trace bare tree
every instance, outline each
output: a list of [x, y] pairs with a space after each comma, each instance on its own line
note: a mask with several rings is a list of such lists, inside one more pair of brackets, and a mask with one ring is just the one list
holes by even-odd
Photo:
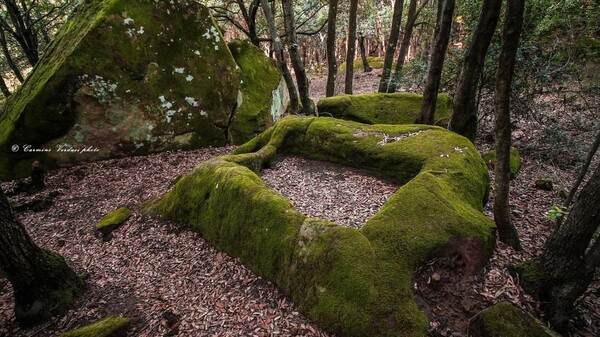
[[484, 0], [481, 10], [480, 18], [478, 24], [474, 33], [472, 42], [467, 51], [463, 65], [458, 86], [455, 93], [453, 111], [450, 123], [450, 129], [474, 141], [477, 130], [477, 104], [476, 100], [479, 81], [484, 65], [485, 58], [499, 19], [502, 4], [502, 0]]
[[384, 63], [382, 71], [382, 75], [380, 81], [378, 91], [382, 93], [388, 92], [387, 91], [390, 77], [397, 44], [400, 32], [400, 29], [404, 4], [404, 0], [395, 0], [394, 5], [393, 14], [389, 38], [384, 59]]
[[348, 29], [347, 45], [346, 66], [345, 91], [343, 91], [347, 94], [353, 94], [353, 85], [354, 65], [356, 38], [357, 21], [358, 1], [360, 0], [350, 0], [349, 20]]
[[455, 0], [439, 0], [438, 11], [438, 20], [436, 25], [434, 45], [428, 72], [421, 111], [416, 121], [419, 124], [433, 124], [438, 92], [447, 48], [449, 41], [455, 5]]
[[502, 47], [499, 59], [496, 84], [495, 99], [495, 138], [496, 162], [494, 166], [495, 178], [494, 218], [497, 225], [500, 240], [510, 245], [517, 250], [521, 249], [518, 233], [511, 221], [509, 199], [510, 165], [511, 128], [510, 117], [510, 98], [512, 81], [514, 73], [515, 63], [523, 21], [524, 0], [509, 0], [506, 8], [502, 39]]
[[288, 52], [289, 52], [291, 61], [295, 74], [302, 107], [302, 112], [306, 115], [314, 115], [314, 107], [309, 95], [309, 83], [299, 51], [299, 45], [297, 41], [293, 5], [291, 0], [282, 0], [282, 4], [284, 19], [285, 29], [287, 37]]
[[327, 39], [326, 43], [328, 72], [327, 76], [326, 93], [326, 97], [332, 97], [335, 93], [335, 82], [337, 74], [336, 45], [336, 24], [337, 16], [338, 0], [330, 0], [329, 3], [328, 19], [327, 30]]
[[278, 33], [275, 23], [274, 15], [268, 0], [261, 0], [261, 2], [267, 23], [268, 24], [272, 40], [273, 47], [278, 65], [287, 87], [290, 98], [291, 109], [294, 113], [298, 111], [298, 94], [293, 80], [288, 68], [283, 49], [283, 45]]

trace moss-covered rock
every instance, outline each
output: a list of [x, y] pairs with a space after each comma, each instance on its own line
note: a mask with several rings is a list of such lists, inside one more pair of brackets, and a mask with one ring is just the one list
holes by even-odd
[[[414, 123], [420, 112], [424, 97], [420, 94], [400, 93], [369, 93], [371, 94], [342, 95], [320, 99], [318, 103], [318, 111], [322, 115], [369, 124], [410, 124]], [[452, 113], [452, 102], [449, 96], [445, 94], [439, 94], [438, 96], [435, 115], [436, 125], [446, 127]]]
[[206, 7], [193, 0], [169, 1], [137, 0], [96, 0], [81, 2], [76, 12], [59, 31], [21, 88], [8, 99], [4, 112], [0, 116], [0, 179], [4, 180], [28, 174], [22, 168], [29, 168], [35, 156], [47, 167], [122, 156], [143, 154], [171, 149], [222, 145], [227, 142], [226, 132], [232, 111], [237, 101], [241, 78], [241, 74], [217, 26]]
[[[515, 179], [521, 167], [521, 159], [519, 151], [515, 147], [511, 146], [510, 149], [510, 179]], [[483, 155], [483, 158], [488, 165], [494, 166], [496, 158], [496, 150], [491, 150]]]
[[125, 317], [107, 317], [107, 318], [89, 325], [61, 334], [59, 337], [124, 337], [128, 334], [126, 331], [131, 321]]
[[552, 191], [553, 189], [553, 184], [552, 180], [548, 179], [537, 179], [534, 184], [537, 189], [548, 191]]
[[[380, 57], [368, 56], [367, 59], [368, 62], [370, 67], [374, 69], [382, 69], [383, 67], [384, 61], [383, 57]], [[363, 70], [363, 66], [362, 59], [355, 59], [353, 63], [354, 72], [358, 72]], [[346, 62], [343, 62], [338, 68], [338, 73], [345, 73], [346, 67]], [[396, 61], [391, 68], [395, 69], [396, 65]]]
[[287, 106], [289, 98], [285, 84], [274, 60], [265, 56], [261, 50], [247, 41], [236, 40], [229, 43], [228, 46], [234, 58], [242, 72], [242, 81], [237, 108], [229, 126], [229, 139], [232, 144], [242, 144], [248, 141], [269, 127], [282, 116]]
[[129, 208], [121, 207], [103, 217], [96, 226], [97, 230], [101, 231], [103, 234], [107, 234], [117, 227], [125, 222], [132, 214], [132, 212]]
[[470, 336], [477, 337], [521, 337], [525, 336], [530, 337], [555, 337], [560, 336], [548, 329], [533, 317], [508, 302], [501, 302], [481, 312], [471, 323], [469, 330]]
[[[273, 281], [298, 305], [300, 309], [324, 328], [344, 336], [425, 336], [428, 326], [426, 318], [419, 310], [411, 292], [411, 281], [413, 270], [455, 238], [469, 238], [484, 247], [478, 254], [489, 255], [493, 246], [492, 222], [482, 214], [483, 201], [488, 189], [488, 176], [485, 164], [469, 140], [438, 127], [419, 125], [369, 125], [329, 118], [286, 117], [263, 133], [237, 149], [233, 154], [208, 160], [178, 181], [172, 191], [149, 206], [149, 210], [188, 224], [219, 249], [239, 258], [255, 272]], [[403, 185], [360, 230], [341, 226], [325, 220], [306, 217], [294, 209], [290, 201], [266, 186], [257, 174], [261, 168], [273, 160], [278, 153], [296, 154], [310, 158], [330, 161], [365, 169]]]

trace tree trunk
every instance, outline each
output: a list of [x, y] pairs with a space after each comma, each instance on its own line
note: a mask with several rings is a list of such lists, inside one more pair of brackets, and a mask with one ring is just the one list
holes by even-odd
[[355, 50], [356, 32], [357, 22], [357, 18], [358, 0], [350, 0], [349, 22], [348, 27], [347, 51], [346, 58], [346, 69], [345, 88], [344, 92], [347, 94], [353, 94], [353, 84], [354, 66]]
[[600, 167], [598, 167], [582, 190], [564, 224], [551, 235], [544, 247], [542, 254], [537, 260], [537, 266], [543, 279], [538, 283], [539, 289], [526, 288], [529, 292], [536, 291], [541, 300], [548, 303], [545, 309], [550, 321], [557, 330], [563, 332], [568, 329], [569, 321], [575, 300], [585, 292], [592, 280], [596, 269], [600, 266], [600, 240], [596, 240], [595, 244], [590, 248], [590, 243], [600, 224]]
[[390, 33], [386, 50], [382, 72], [382, 74], [379, 85], [378, 92], [383, 93], [387, 92], [391, 71], [393, 64], [393, 59], [395, 55], [396, 48], [399, 36], [401, 23], [402, 19], [402, 15], [404, 4], [404, 0], [395, 0], [392, 20]]
[[477, 130], [477, 104], [476, 97], [479, 79], [484, 67], [484, 63], [488, 48], [490, 44], [498, 22], [502, 5], [502, 0], [484, 0], [482, 7], [479, 21], [473, 36], [473, 40], [466, 54], [462, 69], [458, 86], [454, 98], [454, 102], [453, 111], [450, 123], [450, 130], [460, 134], [468, 138], [473, 141], [475, 139]]
[[[8, 98], [11, 94], [10, 90], [7, 85], [4, 79], [0, 73], [0, 90], [5, 97], [6, 98]], [[0, 111], [2, 110], [1, 108]]]
[[299, 105], [298, 102], [298, 94], [292, 77], [289, 71], [283, 50], [283, 46], [275, 25], [274, 16], [268, 0], [261, 0], [264, 14], [269, 27], [270, 33], [272, 39], [273, 49], [279, 67], [287, 87], [290, 98], [290, 108], [293, 113], [297, 113]]
[[39, 248], [31, 239], [22, 225], [13, 217], [8, 201], [0, 189], [0, 268], [4, 273], [13, 286], [15, 301], [15, 316], [20, 325], [26, 327], [40, 323], [48, 319], [53, 315], [61, 314], [66, 311], [71, 304], [75, 295], [82, 286], [82, 282], [67, 264], [61, 256], [56, 253]]
[[292, 1], [290, 0], [282, 0], [282, 5], [284, 18], [284, 22], [288, 45], [288, 51], [290, 55], [291, 62], [295, 72], [297, 84], [301, 102], [302, 102], [302, 113], [306, 115], [314, 115], [314, 107], [309, 95], [309, 82], [300, 56], [299, 47], [296, 36], [295, 23]]
[[9, 49], [8, 46], [8, 42], [5, 35], [4, 29], [0, 26], [0, 43], [4, 55], [8, 65], [11, 69], [13, 72], [15, 76], [19, 81], [21, 84], [24, 80], [24, 79], [19, 68], [13, 59]]
[[576, 181], [572, 187], [564, 204], [567, 209], [570, 205], [579, 187], [585, 176], [593, 158], [598, 149], [600, 145], [600, 132], [598, 132], [595, 140], [590, 151], [589, 152], [585, 162]]
[[336, 26], [337, 14], [338, 0], [330, 0], [329, 7], [327, 29], [327, 55], [328, 71], [326, 89], [326, 97], [334, 96], [335, 92], [335, 84], [337, 73], [336, 44]]
[[521, 249], [519, 238], [515, 226], [511, 223], [509, 200], [510, 162], [511, 128], [510, 117], [510, 99], [511, 87], [522, 24], [523, 20], [524, 0], [514, 0], [508, 2], [506, 11], [502, 38], [503, 42], [499, 60], [496, 85], [495, 100], [495, 147], [496, 151], [495, 176], [494, 218], [496, 222], [500, 240], [510, 245], [517, 250]]
[[400, 49], [398, 57], [396, 64], [395, 70], [388, 84], [386, 92], [391, 93], [396, 91], [400, 83], [400, 79], [403, 66], [409, 49], [412, 36], [413, 29], [417, 18], [424, 7], [427, 4], [428, 0], [424, 0], [424, 1], [418, 11], [417, 8], [417, 4], [418, 0], [411, 0], [409, 6], [409, 10], [407, 20], [405, 27]]
[[360, 36], [359, 41], [359, 46], [363, 67], [363, 71], [366, 72], [370, 72], [374, 69], [369, 65], [368, 59], [366, 53], [365, 43], [364, 42], [365, 38], [364, 36]]
[[[37, 33], [32, 25], [32, 21], [30, 16], [31, 12], [28, 8], [24, 7], [21, 9], [14, 0], [4, 0], [7, 12], [13, 28], [9, 30], [8, 22], [1, 18], [0, 21], [2, 25], [13, 37], [17, 42], [23, 51], [29, 63], [33, 66], [38, 62], [39, 58]], [[25, 2], [21, 2], [21, 5], [25, 6]]]
[[435, 31], [434, 48], [431, 58], [426, 84], [424, 92], [423, 103], [420, 114], [416, 121], [419, 124], [433, 124], [438, 92], [444, 63], [445, 56], [450, 36], [455, 5], [455, 0], [440, 0], [440, 4], [438, 7], [438, 20]]

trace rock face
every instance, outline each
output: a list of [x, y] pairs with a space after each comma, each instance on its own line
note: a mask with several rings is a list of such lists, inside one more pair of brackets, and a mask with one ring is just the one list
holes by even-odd
[[[232, 116], [239, 101], [244, 99], [262, 107], [260, 100], [242, 82], [242, 74], [207, 8], [194, 0], [166, 1], [140, 0], [96, 0], [82, 2], [77, 11], [57, 34], [40, 61], [19, 91], [12, 95], [0, 117], [0, 179], [5, 180], [27, 175], [32, 161], [38, 158], [45, 167], [65, 166], [80, 162], [176, 149], [224, 145], [229, 141], [228, 129], [233, 118], [236, 132], [231, 138], [236, 142], [243, 142], [271, 124], [256, 113], [244, 123]], [[266, 72], [268, 57], [254, 52], [252, 57], [260, 57], [261, 71], [268, 74], [268, 96], [264, 99], [270, 107], [271, 93], [278, 85], [273, 68]], [[249, 104], [241, 103], [241, 107], [249, 111]], [[265, 123], [256, 126], [248, 123]]]
[[[354, 121], [369, 124], [413, 124], [420, 112], [424, 97], [420, 94], [402, 93], [371, 93], [369, 94], [345, 95], [323, 98], [318, 102], [318, 110], [321, 115]], [[435, 116], [436, 125], [441, 126], [447, 126], [452, 112], [452, 102], [449, 96], [445, 94], [439, 94], [437, 100]]]
[[[324, 328], [341, 336], [425, 336], [430, 325], [416, 304], [412, 292], [413, 272], [422, 262], [450, 246], [458, 251], [466, 251], [464, 261], [481, 261], [473, 270], [483, 266], [493, 247], [493, 222], [481, 212], [488, 189], [488, 175], [486, 166], [471, 142], [463, 137], [438, 127], [423, 125], [369, 125], [330, 118], [306, 118], [291, 116], [285, 118], [249, 142], [239, 147], [233, 154], [212, 159], [202, 163], [194, 171], [180, 179], [167, 195], [147, 207], [171, 219], [187, 223], [212, 245], [241, 260], [256, 273], [272, 281], [297, 304], [300, 309]], [[307, 217], [294, 209], [291, 201], [266, 186], [257, 173], [282, 153], [329, 161], [364, 169], [402, 185], [377, 213], [359, 229], [342, 226], [323, 219]], [[462, 243], [469, 245], [469, 250], [459, 249]]]
[[229, 139], [232, 144], [243, 144], [256, 136], [281, 118], [289, 102], [289, 96], [285, 84], [274, 60], [266, 57], [260, 49], [248, 42], [238, 40], [229, 42], [228, 46], [235, 60], [242, 72], [242, 79], [240, 93], [238, 100], [238, 105], [229, 127]]

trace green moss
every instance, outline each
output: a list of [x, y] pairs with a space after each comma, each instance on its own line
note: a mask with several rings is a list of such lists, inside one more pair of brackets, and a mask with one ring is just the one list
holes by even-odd
[[[512, 179], [516, 178], [517, 175], [520, 170], [521, 166], [521, 160], [519, 151], [515, 147], [511, 146], [510, 149], [510, 178]], [[493, 166], [495, 163], [496, 150], [492, 150], [483, 155], [484, 161], [488, 164]]]
[[508, 302], [501, 302], [481, 312], [477, 319], [476, 325], [469, 330], [475, 330], [473, 336], [498, 337], [520, 337], [524, 336], [531, 337], [555, 337], [559, 335], [544, 327], [543, 325], [528, 314]]
[[[20, 161], [32, 158], [68, 165], [81, 161], [88, 161], [182, 148], [223, 145], [227, 142], [225, 134], [232, 110], [236, 103], [241, 74], [214, 21], [206, 7], [194, 1], [99, 0], [82, 2], [75, 15], [67, 21], [44, 52], [43, 56], [19, 90], [10, 97], [0, 118], [0, 172], [0, 179], [7, 180], [24, 174], [14, 166]], [[58, 145], [67, 143], [82, 148], [90, 146], [98, 148], [97, 152], [77, 153], [57, 151]], [[21, 146], [29, 144], [36, 148], [50, 148], [52, 152], [40, 153], [13, 152], [10, 147], [15, 144]]]
[[[411, 289], [411, 278], [415, 268], [455, 237], [470, 237], [481, 243], [484, 255], [491, 253], [493, 223], [481, 213], [483, 202], [488, 186], [487, 168], [473, 145], [467, 139], [438, 127], [422, 125], [369, 125], [329, 118], [286, 117], [257, 137], [240, 147], [232, 154], [204, 162], [191, 173], [183, 177], [167, 195], [150, 205], [149, 209], [173, 219], [187, 223], [216, 247], [238, 257], [255, 272], [275, 282], [307, 314], [324, 328], [343, 336], [424, 336], [429, 325], [414, 301]], [[388, 200], [382, 209], [359, 230], [343, 227], [321, 219], [308, 218], [294, 210], [290, 201], [265, 186], [257, 174], [279, 152], [335, 162], [364, 169], [404, 185]]]
[[518, 264], [511, 267], [511, 271], [517, 274], [524, 289], [535, 298], [539, 298], [541, 293], [546, 289], [543, 289], [544, 283], [546, 276], [544, 271], [539, 264], [539, 260], [535, 258], [528, 261], [522, 262]]
[[125, 336], [126, 334], [125, 330], [127, 329], [130, 323], [129, 319], [125, 317], [107, 317], [107, 318], [89, 325], [61, 334], [60, 337], [110, 337]]
[[[396, 93], [385, 94], [379, 93], [371, 93], [369, 94], [345, 95], [323, 98], [318, 102], [318, 110], [321, 115], [329, 116], [369, 124], [412, 124], [417, 118], [420, 112], [423, 100], [422, 94]], [[439, 94], [436, 106], [436, 111], [435, 115], [436, 125], [447, 127], [452, 111], [452, 102], [448, 95], [444, 94]]]
[[129, 217], [133, 214], [132, 211], [127, 208], [122, 207], [108, 214], [102, 218], [96, 226], [99, 231], [105, 232], [109, 232], [126, 221]]
[[235, 113], [228, 130], [230, 141], [234, 144], [243, 144], [257, 135], [273, 124], [274, 119], [279, 117], [280, 112], [273, 108], [273, 104], [278, 104], [279, 97], [276, 93], [281, 81], [281, 76], [274, 59], [269, 58], [258, 48], [246, 41], [237, 40], [229, 43], [228, 46], [242, 73], [241, 95]]
[[[374, 69], [382, 69], [383, 67], [384, 61], [382, 57], [378, 57], [368, 56], [367, 59], [370, 67]], [[362, 59], [355, 59], [353, 63], [354, 73], [364, 70], [363, 69]], [[345, 73], [346, 67], [346, 62], [344, 62], [339, 66], [338, 71], [338, 73]], [[394, 62], [393, 66], [393, 70], [396, 66], [396, 63]]]

